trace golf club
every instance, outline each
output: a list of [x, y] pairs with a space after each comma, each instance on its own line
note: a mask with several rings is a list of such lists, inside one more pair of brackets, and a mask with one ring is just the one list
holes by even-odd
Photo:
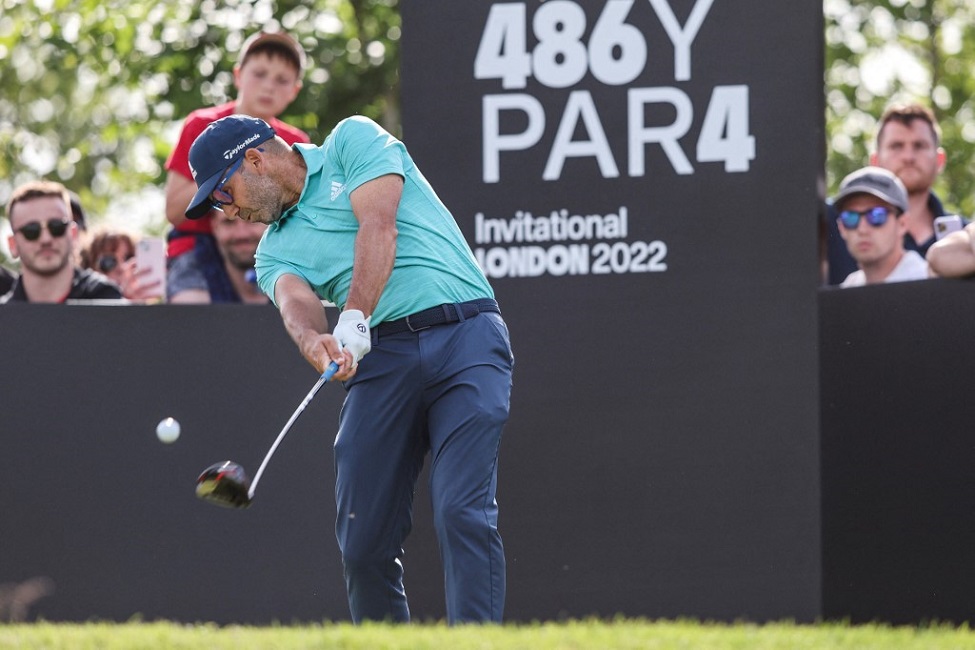
[[252, 481], [247, 476], [243, 466], [229, 460], [213, 464], [202, 472], [196, 482], [196, 494], [198, 498], [221, 506], [233, 508], [246, 508], [251, 504], [259, 481], [270, 459], [278, 446], [307, 405], [322, 387], [334, 374], [338, 369], [337, 364], [332, 361], [289, 419], [269, 449]]

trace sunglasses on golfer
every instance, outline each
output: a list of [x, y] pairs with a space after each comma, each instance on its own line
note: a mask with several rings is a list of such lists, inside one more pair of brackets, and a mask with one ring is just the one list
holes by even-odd
[[861, 218], [865, 219], [867, 223], [874, 227], [880, 227], [886, 223], [892, 212], [889, 208], [879, 206], [863, 211], [845, 210], [839, 213], [839, 217], [840, 223], [847, 229], [856, 229], [860, 222]]
[[244, 159], [241, 157], [229, 167], [221, 179], [217, 184], [211, 194], [211, 205], [214, 209], [221, 210], [223, 206], [233, 203], [234, 199], [231, 193], [225, 189], [226, 185], [242, 164]]
[[[15, 230], [22, 235], [27, 241], [36, 241], [41, 237], [42, 230], [45, 226], [43, 222], [31, 222]], [[71, 222], [63, 219], [53, 218], [46, 221], [46, 228], [53, 238], [58, 238], [64, 236]]]

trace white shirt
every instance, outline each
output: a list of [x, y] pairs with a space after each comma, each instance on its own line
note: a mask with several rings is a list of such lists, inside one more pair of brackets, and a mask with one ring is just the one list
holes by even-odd
[[[886, 283], [928, 279], [929, 275], [927, 262], [920, 254], [912, 250], [906, 250], [900, 261], [893, 270], [882, 282]], [[866, 285], [866, 277], [863, 270], [858, 270], [847, 276], [840, 286], [845, 288], [862, 286]]]

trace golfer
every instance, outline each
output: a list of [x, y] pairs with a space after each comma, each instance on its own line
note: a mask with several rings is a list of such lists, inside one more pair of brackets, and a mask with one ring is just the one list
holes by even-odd
[[[455, 221], [399, 141], [366, 117], [349, 117], [338, 124], [322, 145], [287, 145], [263, 120], [234, 114], [212, 123], [193, 143], [188, 157], [198, 189], [185, 214], [196, 219], [213, 207], [247, 221], [270, 224], [255, 255], [259, 285], [279, 309], [286, 329], [308, 362], [320, 372], [333, 360], [341, 366], [334, 378], [344, 381], [347, 392], [334, 445], [337, 513], [336, 529], [353, 621], [375, 620], [408, 621], [410, 616], [403, 580], [402, 545], [411, 529], [414, 488], [427, 452], [431, 454], [430, 493], [444, 571], [448, 623], [501, 621], [505, 596], [505, 558], [497, 524], [496, 484], [499, 443], [508, 416], [513, 360], [507, 329], [492, 291]], [[321, 300], [336, 303], [342, 311], [331, 335]]]

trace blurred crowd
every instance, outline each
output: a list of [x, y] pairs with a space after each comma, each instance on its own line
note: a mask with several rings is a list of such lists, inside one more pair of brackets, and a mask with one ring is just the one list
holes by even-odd
[[[185, 119], [180, 136], [166, 163], [166, 216], [171, 228], [164, 240], [116, 228], [90, 227], [78, 196], [58, 183], [40, 180], [15, 188], [4, 212], [12, 230], [7, 246], [18, 262], [17, 273], [0, 265], [0, 302], [63, 302], [77, 300], [122, 300], [138, 303], [267, 303], [269, 299], [256, 288], [255, 252], [266, 227], [226, 216], [215, 199], [205, 218], [188, 220], [184, 214], [196, 188], [188, 158], [191, 144], [213, 122], [234, 113], [263, 118], [289, 144], [309, 142], [307, 134], [277, 118], [299, 94], [306, 62], [304, 50], [291, 36], [280, 32], [257, 32], [244, 42], [233, 70], [237, 99], [219, 106], [197, 109]], [[855, 287], [868, 284], [975, 275], [975, 224], [946, 208], [932, 189], [945, 165], [940, 127], [932, 111], [921, 103], [893, 104], [880, 116], [869, 161], [841, 181], [837, 194], [827, 200], [820, 217], [820, 271], [823, 286]]]
[[945, 166], [946, 154], [941, 144], [941, 129], [932, 111], [920, 103], [891, 104], [879, 119], [870, 159], [866, 165], [842, 179], [837, 194], [827, 202], [820, 225], [820, 256], [823, 284], [844, 287], [926, 279], [932, 277], [966, 277], [975, 273], [975, 251], [972, 247], [972, 228], [968, 219], [947, 209], [932, 189]]
[[310, 142], [307, 134], [277, 118], [299, 94], [307, 58], [301, 46], [286, 32], [261, 32], [254, 33], [242, 44], [233, 73], [237, 97], [223, 105], [198, 109], [186, 117], [177, 143], [166, 162], [166, 215], [171, 227], [165, 238], [147, 237], [118, 228], [91, 227], [77, 196], [55, 181], [37, 180], [14, 189], [4, 211], [11, 230], [7, 246], [17, 263], [17, 273], [0, 265], [0, 303], [21, 302], [124, 301], [143, 304], [172, 303], [235, 303], [266, 304], [270, 300], [256, 287], [255, 253], [266, 226], [230, 217], [222, 212], [217, 201], [202, 219], [186, 220], [185, 212], [196, 188], [188, 158], [191, 145], [210, 124], [233, 113], [263, 118], [287, 144]]
[[[19, 274], [0, 266], [0, 304], [11, 302], [36, 302], [61, 303], [79, 300], [106, 300], [148, 304], [167, 303], [167, 263], [165, 243], [162, 238], [145, 237], [116, 227], [90, 226], [81, 205], [62, 184], [50, 181], [35, 181], [19, 186], [12, 194], [5, 213], [11, 229], [7, 244], [11, 254], [19, 260]], [[219, 211], [211, 220], [212, 253], [201, 261], [215, 289], [186, 302], [232, 302], [265, 304], [269, 300], [257, 289], [254, 268], [256, 250], [266, 226], [229, 218]]]

